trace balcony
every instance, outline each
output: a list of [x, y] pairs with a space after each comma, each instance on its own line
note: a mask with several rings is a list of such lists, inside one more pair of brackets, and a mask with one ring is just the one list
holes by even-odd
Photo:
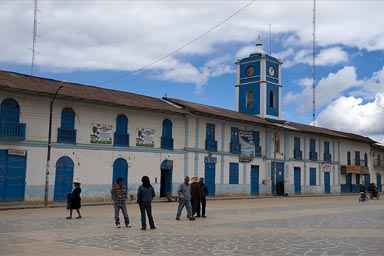
[[25, 123], [11, 122], [4, 121], [0, 121], [0, 138], [4, 139], [17, 140], [23, 140], [25, 139], [26, 125]]
[[327, 153], [329, 154], [325, 153], [324, 154], [324, 161], [327, 162], [331, 162], [332, 161], [331, 154]]
[[173, 150], [174, 143], [174, 139], [172, 138], [165, 137], [161, 137], [161, 147], [162, 149]]
[[317, 152], [309, 152], [309, 159], [312, 161], [317, 161]]
[[262, 154], [262, 147], [260, 146], [255, 146], [255, 156], [261, 156]]
[[114, 146], [130, 147], [129, 146], [129, 134], [120, 134], [115, 132], [114, 135]]
[[207, 151], [216, 152], [217, 152], [217, 141], [213, 140], [214, 141], [208, 140], [206, 140], [205, 143], [205, 148]]
[[233, 154], [240, 154], [241, 152], [241, 145], [238, 143], [232, 143], [231, 141], [230, 146], [230, 152]]
[[58, 128], [58, 131], [57, 142], [60, 143], [76, 144], [76, 130], [72, 129], [60, 128]]
[[374, 159], [373, 162], [373, 167], [375, 167], [384, 168], [384, 160], [380, 159]]
[[302, 160], [302, 151], [300, 150], [294, 150], [294, 159], [297, 160]]

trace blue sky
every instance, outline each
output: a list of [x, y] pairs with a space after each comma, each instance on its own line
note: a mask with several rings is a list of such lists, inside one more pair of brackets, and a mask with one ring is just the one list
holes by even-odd
[[[254, 50], [257, 36], [261, 35], [264, 50], [282, 60], [283, 108], [283, 119], [308, 124], [312, 121], [312, 18], [313, 1], [125, 1], [38, 1], [38, 25], [34, 75], [126, 91], [156, 97], [166, 96], [233, 110], [235, 105], [234, 93], [236, 60], [246, 57]], [[384, 1], [316, 1], [316, 125], [364, 135], [384, 143], [384, 45], [384, 32], [382, 28]], [[0, 43], [0, 69], [31, 74], [33, 18], [33, 1], [0, 1], [0, 29], [2, 36]], [[158, 59], [184, 46], [196, 38], [200, 38], [174, 54], [149, 66]], [[202, 35], [229, 17], [231, 18], [207, 34]], [[126, 74], [143, 67], [147, 68], [130, 75]], [[110, 82], [106, 81], [125, 75], [125, 77]]]

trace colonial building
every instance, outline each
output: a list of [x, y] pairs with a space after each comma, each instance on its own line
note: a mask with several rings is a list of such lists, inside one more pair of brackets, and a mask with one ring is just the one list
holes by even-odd
[[236, 111], [228, 110], [165, 97], [161, 99], [119, 91], [31, 76], [0, 70], [0, 201], [42, 201], [45, 197], [54, 202], [66, 200], [66, 195], [71, 190], [73, 178], [79, 178], [82, 182], [82, 198], [89, 201], [105, 201], [111, 199], [110, 191], [112, 183], [119, 177], [124, 177], [130, 194], [135, 192], [143, 175], [148, 175], [155, 187], [158, 196], [163, 197], [169, 193], [176, 194], [176, 188], [186, 175], [205, 177], [209, 190], [209, 196], [239, 196], [320, 194], [327, 193], [337, 194], [358, 192], [358, 183], [376, 182], [381, 190], [381, 175], [384, 171], [384, 149], [367, 137], [281, 120], [282, 104], [281, 61], [265, 54], [259, 41], [254, 52], [237, 62]]

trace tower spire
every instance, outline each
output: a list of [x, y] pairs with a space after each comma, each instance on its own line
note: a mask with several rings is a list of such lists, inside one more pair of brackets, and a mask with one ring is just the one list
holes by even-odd
[[265, 52], [262, 47], [261, 37], [259, 33], [257, 40], [255, 52], [254, 50], [251, 54], [251, 55], [260, 54], [265, 54]]

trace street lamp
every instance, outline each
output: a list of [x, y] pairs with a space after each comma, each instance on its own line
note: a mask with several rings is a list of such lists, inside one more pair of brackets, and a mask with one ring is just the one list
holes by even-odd
[[50, 165], [51, 145], [51, 140], [52, 120], [52, 115], [53, 105], [57, 95], [58, 95], [59, 91], [64, 87], [64, 81], [61, 81], [53, 97], [50, 102], [49, 122], [48, 140], [47, 151], [46, 173], [45, 176], [45, 185], [44, 202], [44, 206], [48, 206], [48, 195], [49, 177]]
[[279, 133], [280, 129], [284, 127], [285, 125], [289, 124], [289, 121], [287, 121], [280, 126], [279, 127], [274, 133], [274, 181], [273, 179], [274, 187], [274, 196], [276, 196], [276, 190], [277, 186], [276, 181], [277, 180], [276, 177], [276, 157], [277, 149], [276, 151], [277, 146], [276, 148], [277, 138], [277, 134]]

